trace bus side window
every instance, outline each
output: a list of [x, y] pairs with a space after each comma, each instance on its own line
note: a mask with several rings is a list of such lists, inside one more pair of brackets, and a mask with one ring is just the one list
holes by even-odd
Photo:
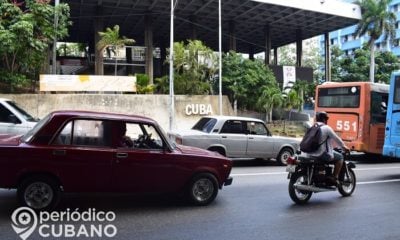
[[386, 109], [388, 98], [388, 94], [384, 93], [371, 92], [371, 113], [370, 111], [371, 117], [371, 123], [385, 123], [386, 119]]

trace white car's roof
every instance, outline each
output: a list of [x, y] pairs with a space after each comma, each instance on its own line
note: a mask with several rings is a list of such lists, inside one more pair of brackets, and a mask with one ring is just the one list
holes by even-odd
[[214, 115], [210, 116], [206, 116], [204, 117], [210, 118], [214, 118], [218, 120], [233, 120], [250, 121], [263, 122], [262, 120], [254, 118], [246, 117], [230, 116], [217, 115]]

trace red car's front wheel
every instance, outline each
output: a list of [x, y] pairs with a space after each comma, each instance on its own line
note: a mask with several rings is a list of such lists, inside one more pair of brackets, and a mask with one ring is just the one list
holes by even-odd
[[213, 201], [216, 197], [218, 193], [218, 189], [219, 189], [217, 180], [214, 175], [213, 175], [209, 173], [201, 173], [196, 175], [195, 175], [191, 180], [188, 187], [187, 194], [188, 192], [188, 197], [191, 202], [196, 205], [207, 205]]

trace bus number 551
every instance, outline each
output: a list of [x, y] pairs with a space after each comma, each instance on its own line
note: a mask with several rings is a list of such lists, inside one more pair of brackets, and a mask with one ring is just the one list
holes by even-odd
[[356, 132], [357, 128], [357, 123], [355, 121], [351, 123], [349, 122], [351, 121], [347, 121], [339, 120], [336, 122], [336, 129], [340, 131], [345, 130], [343, 131], [348, 131], [352, 129], [352, 131]]

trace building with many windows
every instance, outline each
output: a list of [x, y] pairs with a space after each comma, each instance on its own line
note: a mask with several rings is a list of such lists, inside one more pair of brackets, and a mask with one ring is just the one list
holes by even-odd
[[[337, 45], [346, 55], [350, 55], [357, 49], [361, 48], [363, 44], [369, 40], [368, 36], [357, 37], [355, 33], [357, 25], [347, 27], [329, 33], [329, 42], [331, 46]], [[396, 39], [394, 44], [390, 44], [389, 40], [385, 41], [382, 37], [375, 41], [375, 49], [379, 51], [390, 51], [396, 55], [396, 56], [400, 57], [400, 8], [400, 0], [392, 0], [389, 6], [389, 10], [395, 13], [397, 17], [396, 28]], [[325, 56], [325, 35], [320, 36], [320, 47], [322, 55]], [[348, 2], [354, 2], [351, 0], [342, 0]]]

